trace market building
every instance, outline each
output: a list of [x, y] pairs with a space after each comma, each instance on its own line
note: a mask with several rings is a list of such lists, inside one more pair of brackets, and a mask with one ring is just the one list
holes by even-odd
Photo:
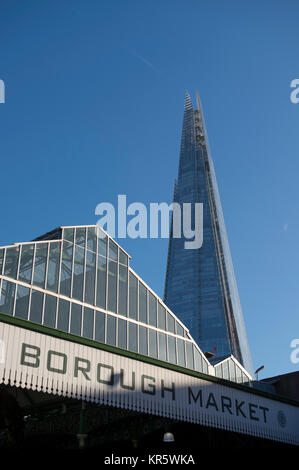
[[233, 355], [211, 359], [199, 348], [186, 327], [142, 279], [130, 268], [130, 256], [106, 233], [99, 226], [77, 226], [73, 227], [60, 227], [30, 242], [17, 243], [0, 248], [0, 411], [0, 446], [25, 444], [30, 445], [52, 446], [96, 448], [107, 444], [144, 441], [149, 447], [160, 444], [165, 432], [172, 430], [182, 444], [188, 435], [188, 443], [192, 441], [190, 429], [206, 443], [227, 441], [237, 446], [238, 436], [243, 436], [251, 446], [251, 438], [266, 444], [299, 445], [298, 402], [256, 389], [252, 377]]

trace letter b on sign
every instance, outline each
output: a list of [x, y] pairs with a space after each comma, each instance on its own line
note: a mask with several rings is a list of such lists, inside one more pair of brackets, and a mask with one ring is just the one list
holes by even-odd
[[39, 360], [40, 354], [40, 348], [38, 347], [24, 343], [22, 344], [21, 357], [21, 365], [24, 365], [36, 368], [38, 368], [40, 363], [40, 358]]

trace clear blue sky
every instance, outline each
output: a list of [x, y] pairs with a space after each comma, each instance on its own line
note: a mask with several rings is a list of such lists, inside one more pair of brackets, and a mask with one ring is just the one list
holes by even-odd
[[[127, 194], [128, 203], [138, 201], [146, 203], [172, 200], [173, 183], [177, 173], [185, 89], [189, 90], [193, 98], [196, 88], [201, 95], [247, 330], [255, 367], [266, 365], [262, 377], [298, 370], [298, 366], [290, 362], [290, 341], [299, 337], [299, 200], [298, 196], [299, 152], [299, 106], [290, 102], [290, 81], [299, 77], [299, 6], [296, 0], [211, 1], [191, 0], [101, 0], [26, 0], [0, 0], [0, 77], [6, 84], [6, 104], [0, 104], [1, 190], [1, 245], [31, 239], [60, 225], [96, 223], [95, 206], [101, 202], [116, 202], [117, 194]], [[131, 255], [133, 268], [162, 297], [163, 292], [168, 240], [131, 240], [119, 240]]]

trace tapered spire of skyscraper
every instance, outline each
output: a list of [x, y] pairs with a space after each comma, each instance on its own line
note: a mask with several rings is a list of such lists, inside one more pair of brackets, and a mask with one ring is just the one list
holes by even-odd
[[185, 110], [188, 109], [188, 110], [193, 108], [191, 98], [189, 93], [186, 89], [185, 98], [185, 107], [184, 105]]
[[232, 261], [225, 226], [213, 162], [209, 149], [206, 129], [200, 99], [197, 92], [196, 98], [197, 108], [193, 109], [190, 95], [186, 91], [178, 177], [175, 187], [174, 201], [180, 204], [187, 203], [203, 203], [203, 243], [200, 249], [192, 250], [184, 249], [184, 239], [170, 236], [165, 285], [165, 302], [186, 325], [189, 329], [192, 336], [198, 343], [201, 349], [212, 352], [218, 357], [233, 354], [251, 374], [253, 369]]

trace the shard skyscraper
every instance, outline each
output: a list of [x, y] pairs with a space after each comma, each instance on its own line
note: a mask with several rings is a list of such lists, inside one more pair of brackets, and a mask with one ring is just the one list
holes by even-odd
[[225, 226], [214, 168], [209, 149], [206, 129], [199, 96], [196, 97], [197, 107], [193, 108], [190, 96], [186, 92], [180, 154], [179, 170], [174, 192], [174, 201], [180, 204], [187, 203], [203, 203], [203, 243], [200, 249], [184, 249], [185, 238], [174, 238], [171, 229], [168, 254], [164, 299], [169, 308], [180, 318], [189, 329], [191, 334], [202, 350], [214, 353], [217, 358], [233, 354], [251, 374], [253, 369], [232, 261]]

